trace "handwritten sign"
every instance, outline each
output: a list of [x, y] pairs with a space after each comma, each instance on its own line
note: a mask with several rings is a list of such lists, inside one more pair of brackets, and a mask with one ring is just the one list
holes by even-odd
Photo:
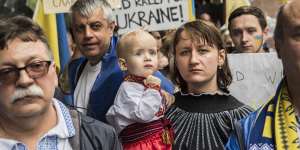
[[[59, 13], [66, 13], [70, 12], [70, 10], [71, 6], [78, 0], [44, 0], [44, 9], [46, 14]], [[120, 8], [121, 6], [121, 0], [106, 0], [111, 6], [113, 8]]]
[[283, 70], [281, 60], [277, 58], [277, 53], [244, 53], [242, 54], [229, 54], [228, 57], [229, 64], [233, 77], [233, 81], [229, 88], [231, 94], [237, 98], [237, 99], [254, 108], [257, 108], [266, 103], [275, 93], [277, 87], [281, 80], [283, 76]]
[[43, 0], [44, 8], [46, 14], [59, 13], [63, 13], [71, 11], [69, 10], [72, 5], [77, 1], [75, 0]]
[[121, 8], [122, 4], [121, 1], [123, 0], [107, 0], [107, 1], [111, 6], [113, 8]]
[[122, 0], [122, 8], [114, 10], [116, 23], [118, 24], [119, 28], [119, 34], [122, 34], [138, 28], [145, 28], [150, 31], [154, 31], [172, 29], [176, 28], [186, 22], [193, 19], [192, 10], [193, 12], [193, 0]]

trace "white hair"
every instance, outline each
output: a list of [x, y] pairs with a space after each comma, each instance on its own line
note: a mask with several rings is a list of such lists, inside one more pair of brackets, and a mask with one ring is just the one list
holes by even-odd
[[42, 97], [44, 96], [44, 92], [43, 91], [38, 85], [34, 84], [32, 85], [27, 88], [17, 88], [14, 92], [12, 96], [11, 101], [13, 103], [18, 99], [23, 98], [27, 96], [38, 96]]
[[[78, 0], [72, 5], [71, 9], [72, 15], [75, 12], [79, 13], [80, 15], [84, 17], [88, 17], [91, 16], [94, 11], [100, 8], [101, 9], [103, 13], [105, 18], [110, 22], [114, 21], [112, 8], [111, 7], [109, 3], [105, 0]], [[72, 16], [73, 18], [73, 15]]]

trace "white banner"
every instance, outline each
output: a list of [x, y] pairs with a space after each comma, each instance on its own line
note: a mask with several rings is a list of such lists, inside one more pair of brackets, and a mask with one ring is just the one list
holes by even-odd
[[[78, 0], [43, 0], [44, 4], [44, 9], [46, 14], [59, 13], [69, 13], [70, 11], [70, 7]], [[120, 8], [121, 6], [121, 0], [107, 0], [107, 1], [111, 6], [113, 8]]]
[[47, 14], [58, 13], [63, 13], [71, 11], [69, 10], [72, 5], [77, 1], [75, 0], [43, 0], [44, 8], [45, 13]]
[[190, 20], [191, 16], [193, 10], [191, 6], [193, 6], [193, 0], [146, 0], [148, 1], [142, 0], [122, 0], [122, 8], [114, 10], [116, 23], [118, 24], [119, 28], [118, 34], [122, 34], [138, 28], [144, 28], [150, 31], [156, 31], [161, 30], [174, 29], [186, 22]]
[[254, 53], [232, 54], [228, 55], [229, 66], [230, 66], [233, 77], [233, 81], [229, 88], [231, 94], [237, 98], [237, 99], [254, 108], [257, 108], [266, 103], [275, 93], [277, 86], [280, 82], [283, 76], [283, 70], [281, 60], [277, 58], [277, 53]]
[[108, 4], [109, 2], [111, 6], [113, 8], [121, 8], [122, 4], [121, 1], [123, 0], [107, 0]]

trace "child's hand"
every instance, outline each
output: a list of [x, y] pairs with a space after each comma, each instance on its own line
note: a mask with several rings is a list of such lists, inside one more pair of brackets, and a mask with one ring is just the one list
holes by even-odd
[[150, 75], [144, 80], [144, 84], [148, 87], [160, 87], [161, 80], [158, 78], [152, 75]]
[[167, 92], [163, 90], [161, 90], [162, 95], [164, 99], [166, 102], [166, 104], [167, 108], [171, 106], [175, 101], [175, 97], [171, 94], [170, 94]]

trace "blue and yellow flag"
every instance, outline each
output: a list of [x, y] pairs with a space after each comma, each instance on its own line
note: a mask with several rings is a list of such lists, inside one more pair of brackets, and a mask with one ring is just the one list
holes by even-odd
[[58, 13], [57, 15], [56, 13], [56, 18], [57, 28], [58, 36], [59, 52], [60, 66], [61, 70], [63, 70], [65, 65], [67, 64], [70, 58], [69, 47], [68, 42], [67, 31], [65, 22], [64, 15], [63, 13]]
[[[44, 11], [43, 2], [42, 0], [38, 0], [36, 6], [33, 18], [33, 20], [39, 24], [43, 30], [47, 38], [54, 57], [54, 60], [59, 70], [63, 71], [63, 70], [65, 66], [68, 62], [70, 58], [69, 49], [68, 43], [67, 30], [63, 13], [53, 14], [45, 14]], [[71, 96], [69, 95], [64, 95], [63, 97], [64, 101], [71, 101]]]
[[54, 60], [56, 64], [59, 69], [63, 69], [63, 68], [68, 61], [70, 57], [70, 55], [68, 49], [68, 44], [66, 27], [65, 23], [64, 16], [63, 14], [45, 14], [44, 11], [43, 2], [42, 0], [38, 0], [36, 6], [33, 18], [33, 20], [39, 24], [43, 30], [47, 38], [54, 57]]
[[38, 0], [36, 6], [35, 11], [33, 16], [33, 20], [39, 24], [43, 30], [47, 38], [51, 49], [53, 53], [55, 64], [60, 68], [59, 50], [58, 43], [57, 27], [56, 22], [56, 15], [54, 14], [46, 14], [44, 13], [43, 2], [42, 0]]
[[195, 13], [196, 15], [195, 10], [195, 0], [189, 0], [188, 2], [188, 6], [190, 11], [189, 12], [189, 21], [194, 21], [196, 18]]

